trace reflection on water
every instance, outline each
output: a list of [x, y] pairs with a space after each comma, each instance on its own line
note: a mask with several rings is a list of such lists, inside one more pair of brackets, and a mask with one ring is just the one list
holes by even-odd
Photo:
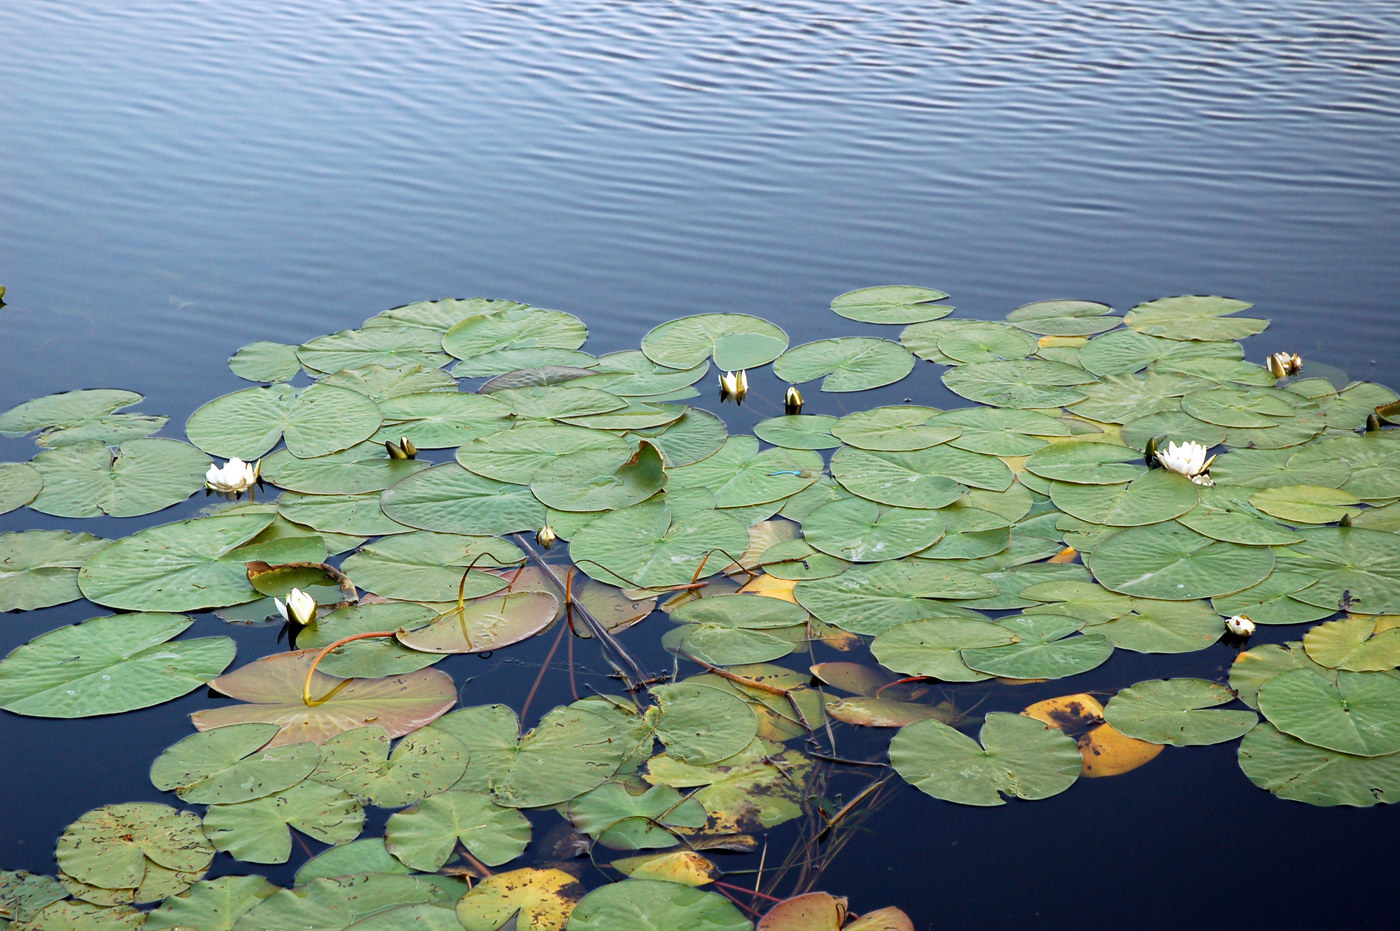
[[[150, 396], [141, 409], [182, 418], [200, 401], [241, 385], [222, 365], [236, 347], [258, 338], [298, 342], [415, 298], [485, 294], [563, 308], [589, 322], [596, 352], [632, 346], [656, 322], [695, 311], [742, 310], [774, 318], [803, 340], [862, 330], [821, 310], [834, 294], [873, 283], [908, 282], [944, 288], [964, 313], [995, 317], [1028, 300], [1069, 295], [1125, 305], [1184, 290], [1237, 295], [1277, 322], [1250, 350], [1286, 349], [1391, 383], [1400, 229], [1389, 206], [1400, 192], [1400, 7], [1386, 1], [1071, 4], [1045, 1], [891, 3], [588, 2], [160, 0], [30, 0], [2, 6], [6, 191], [2, 408], [31, 396], [78, 386], [131, 388]], [[1370, 884], [1395, 862], [1389, 845], [1361, 854], [1395, 820], [1391, 813], [1306, 810], [1267, 798], [1239, 777], [1229, 747], [1166, 752], [1151, 768], [1043, 803], [967, 813], [911, 794], [869, 824], [829, 876], [859, 909], [898, 902], [926, 923], [1124, 923], [1173, 901], [1183, 919], [1258, 923], [1292, 913], [1252, 892], [1310, 876], [1342, 913], [1394, 904]], [[27, 749], [5, 777], [6, 809], [27, 819], [0, 841], [0, 865], [45, 869], [52, 838], [82, 810], [102, 802], [157, 798], [142, 769], [182, 728], [179, 705], [136, 715], [97, 785], [89, 749], [112, 729], [103, 721], [42, 725], [4, 717], [5, 735]], [[71, 606], [3, 621], [2, 649], [93, 612]], [[1096, 864], [1103, 879], [1069, 878], [1055, 863], [1067, 850]], [[1102, 674], [1116, 683], [1157, 669], [1130, 656]], [[899, 391], [940, 403], [926, 368]], [[69, 524], [21, 512], [3, 517], [4, 528]], [[1230, 656], [1209, 652], [1192, 673], [1216, 677]], [[29, 458], [27, 441], [4, 441], [3, 459]], [[1011, 884], [990, 894], [989, 872]]]

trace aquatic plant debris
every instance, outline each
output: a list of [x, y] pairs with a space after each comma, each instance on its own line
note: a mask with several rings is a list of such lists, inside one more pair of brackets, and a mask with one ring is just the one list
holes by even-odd
[[[257, 385], [213, 399], [189, 416], [184, 437], [159, 437], [165, 417], [123, 411], [144, 399], [133, 391], [87, 388], [24, 401], [0, 414], [0, 433], [37, 436], [33, 461], [0, 463], [0, 512], [140, 520], [120, 539], [41, 529], [0, 534], [0, 611], [33, 611], [83, 598], [114, 613], [41, 634], [0, 660], [0, 709], [49, 718], [115, 714], [172, 700], [208, 683], [212, 695], [151, 768], [152, 784], [182, 806], [117, 802], [79, 816], [58, 841], [58, 877], [0, 873], [0, 921], [30, 927], [428, 927], [565, 929], [913, 927], [895, 906], [853, 915], [845, 899], [816, 890], [822, 867], [901, 779], [939, 803], [992, 806], [1096, 789], [1078, 777], [1120, 777], [1168, 752], [1238, 741], [1239, 769], [1259, 788], [1305, 804], [1368, 807], [1400, 798], [1400, 399], [1382, 385], [1307, 377], [1295, 353], [1247, 354], [1238, 341], [1268, 327], [1237, 299], [1189, 294], [1144, 302], [1122, 315], [1092, 300], [1033, 301], [994, 321], [957, 317], [936, 288], [889, 284], [840, 294], [830, 308], [866, 331], [792, 346], [784, 330], [751, 314], [703, 313], [659, 324], [631, 351], [589, 355], [585, 322], [560, 311], [480, 298], [414, 302], [298, 345], [255, 342], [233, 354], [230, 369]], [[496, 704], [459, 670], [537, 636], [550, 648], [522, 709]], [[231, 638], [180, 636], [213, 609], [228, 617], [285, 616], [298, 639], [234, 667]], [[218, 851], [252, 864], [289, 861], [302, 834], [328, 845], [282, 890], [258, 876], [204, 877]], [[752, 436], [734, 433], [698, 400], [704, 380], [759, 413]], [[1176, 675], [1173, 655], [1209, 649], [1234, 652], [1228, 683]], [[1159, 655], [1160, 679], [1114, 682], [1103, 666], [1117, 650]], [[920, 400], [854, 410], [837, 399], [893, 384]], [[554, 709], [529, 707], [546, 675], [576, 698]], [[766, 848], [760, 885], [728, 883]], [[368, 808], [390, 810], [382, 836], [364, 836]], [[771, 847], [770, 829], [796, 821], [791, 849]], [[183, 503], [205, 486], [217, 496], [205, 512]], [[945, 390], [973, 406], [929, 407]]]

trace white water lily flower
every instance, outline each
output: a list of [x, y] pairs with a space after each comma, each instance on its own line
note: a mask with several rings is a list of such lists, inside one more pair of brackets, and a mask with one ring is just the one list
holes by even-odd
[[1179, 445], [1174, 442], [1169, 443], [1165, 450], [1158, 449], [1155, 454], [1158, 462], [1162, 467], [1187, 477], [1197, 484], [1204, 485], [1212, 484], [1210, 477], [1206, 474], [1215, 456], [1206, 457], [1207, 447], [1193, 441], [1187, 441]]
[[273, 598], [277, 608], [284, 619], [302, 626], [308, 625], [316, 621], [317, 611], [317, 603], [311, 595], [294, 587], [288, 594], [285, 604], [281, 599]]
[[1256, 625], [1251, 619], [1244, 615], [1235, 615], [1226, 619], [1224, 623], [1227, 630], [1232, 634], [1242, 637], [1247, 637], [1252, 635], [1256, 629]]
[[211, 464], [206, 474], [206, 486], [209, 490], [227, 495], [238, 495], [248, 490], [258, 480], [258, 469], [253, 465], [235, 457], [230, 459], [223, 467]]
[[1277, 379], [1299, 374], [1303, 364], [1301, 357], [1295, 353], [1278, 352], [1270, 355], [1266, 361], [1266, 366], [1270, 373]]

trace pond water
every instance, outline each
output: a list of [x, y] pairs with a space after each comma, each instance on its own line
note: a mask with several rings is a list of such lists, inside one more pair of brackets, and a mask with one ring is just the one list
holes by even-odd
[[[32, 0], [0, 6], [6, 165], [0, 407], [74, 387], [131, 388], [176, 428], [204, 400], [243, 387], [224, 360], [254, 339], [298, 343], [407, 301], [479, 294], [570, 311], [588, 324], [593, 353], [631, 348], [656, 323], [687, 314], [725, 310], [758, 314], [783, 325], [797, 341], [877, 331], [825, 311], [834, 295], [868, 285], [909, 282], [947, 290], [962, 315], [992, 319], [1027, 301], [1064, 297], [1107, 302], [1120, 310], [1166, 294], [1222, 294], [1249, 301], [1274, 325], [1248, 343], [1252, 358], [1288, 349], [1314, 365], [1396, 386], [1400, 281], [1400, 8], [1386, 0], [1207, 3], [936, 2], [585, 2], [162, 0]], [[904, 787], [865, 823], [818, 884], [863, 910], [898, 904], [922, 927], [1219, 923], [1254, 928], [1319, 917], [1376, 924], [1400, 899], [1386, 879], [1400, 864], [1392, 809], [1315, 808], [1270, 797], [1240, 775], [1231, 744], [1168, 753], [1132, 775], [1089, 782], [1050, 800], [983, 810], [947, 805]], [[183, 715], [211, 703], [202, 693], [122, 718], [52, 722], [6, 714], [0, 868], [53, 871], [52, 842], [81, 812], [108, 802], [167, 799], [147, 782], [149, 761], [189, 730]], [[1121, 651], [1092, 677], [1110, 689], [1162, 674], [1223, 679], [1234, 652], [1224, 644], [1166, 664]], [[470, 701], [521, 702], [542, 652], [456, 670], [475, 675]], [[0, 618], [0, 653], [50, 629], [105, 612], [82, 603]], [[71, 521], [18, 510], [0, 518], [0, 529], [80, 529], [113, 537], [131, 530], [115, 521]], [[870, 402], [956, 403], [922, 362], [909, 379]], [[235, 629], [245, 659], [270, 650], [271, 629]], [[0, 440], [0, 459], [30, 459], [30, 440]], [[840, 395], [817, 399], [812, 411], [844, 413]], [[736, 431], [774, 410], [729, 416]], [[146, 521], [193, 516], [200, 500]], [[229, 632], [204, 616], [196, 632]]]

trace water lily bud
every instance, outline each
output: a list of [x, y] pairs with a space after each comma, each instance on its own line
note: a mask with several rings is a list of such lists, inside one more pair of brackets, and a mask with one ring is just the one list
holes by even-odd
[[1281, 352], [1272, 354], [1266, 359], [1266, 366], [1271, 375], [1277, 379], [1298, 374], [1302, 368], [1302, 358], [1295, 353], [1287, 353]]
[[1228, 632], [1239, 637], [1249, 637], [1256, 631], [1256, 625], [1251, 619], [1244, 615], [1235, 615], [1226, 619], [1224, 623]]
[[785, 414], [790, 416], [800, 414], [803, 407], [803, 398], [796, 386], [789, 386], [785, 395]]
[[538, 544], [546, 550], [552, 547], [557, 541], [557, 536], [554, 530], [547, 523], [536, 532], [535, 537]]
[[406, 436], [402, 437], [399, 444], [407, 459], [415, 459], [418, 452], [418, 447]]
[[259, 480], [260, 464], [255, 466], [235, 457], [231, 459], [222, 467], [211, 464], [206, 474], [206, 489], [228, 496], [239, 496]]
[[1158, 438], [1154, 437], [1149, 439], [1144, 449], [1144, 463], [1150, 469], [1158, 468], [1161, 464], [1157, 461]]
[[720, 401], [731, 400], [741, 405], [748, 392], [749, 388], [746, 370], [739, 370], [738, 372], [728, 371], [719, 376], [720, 386]]
[[385, 441], [385, 447], [390, 459], [397, 460], [405, 460], [410, 458], [403, 447], [391, 441]]
[[294, 587], [288, 594], [286, 602], [274, 597], [274, 602], [283, 619], [305, 627], [315, 622], [317, 615], [317, 603], [311, 595]]

